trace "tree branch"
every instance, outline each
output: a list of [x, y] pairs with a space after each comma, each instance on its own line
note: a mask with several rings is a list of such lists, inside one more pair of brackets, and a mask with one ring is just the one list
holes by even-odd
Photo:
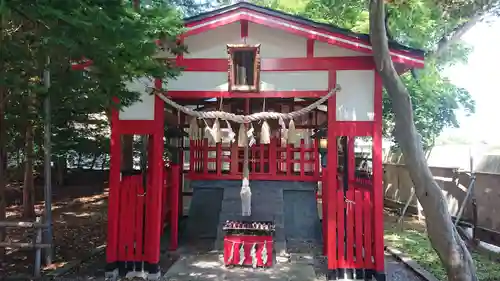
[[386, 35], [389, 40], [393, 40], [393, 36], [392, 36], [390, 31], [389, 28], [389, 19], [391, 15], [391, 13], [388, 8], [384, 19], [384, 24], [386, 31]]
[[428, 57], [438, 58], [444, 54], [449, 48], [460, 40], [463, 36], [467, 32], [478, 23], [484, 19], [484, 13], [479, 13], [467, 21], [457, 26], [453, 31], [449, 33], [444, 35], [438, 42], [437, 47], [435, 51], [428, 54]]
[[428, 166], [420, 138], [414, 123], [412, 106], [409, 93], [396, 71], [391, 59], [384, 21], [384, 5], [383, 0], [370, 0], [370, 36], [376, 68], [391, 100], [392, 107], [395, 117], [395, 128], [394, 135], [402, 150], [407, 168], [414, 185], [415, 192], [424, 209], [428, 234], [433, 247], [438, 254], [447, 272], [449, 281], [477, 281], [476, 272], [470, 254], [452, 222], [445, 199]]

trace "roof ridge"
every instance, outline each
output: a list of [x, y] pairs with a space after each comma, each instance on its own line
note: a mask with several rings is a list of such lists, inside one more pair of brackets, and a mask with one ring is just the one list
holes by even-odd
[[[188, 23], [196, 22], [206, 18], [227, 13], [242, 8], [248, 9], [258, 13], [261, 13], [280, 18], [293, 22], [324, 30], [328, 32], [341, 34], [353, 38], [363, 40], [370, 44], [370, 35], [365, 33], [357, 33], [349, 29], [330, 24], [315, 21], [305, 17], [288, 13], [278, 10], [273, 9], [248, 2], [245, 0], [237, 0], [238, 2], [220, 7], [211, 11], [204, 12], [197, 15], [185, 18], [183, 22]], [[411, 52], [415, 55], [421, 56], [425, 56], [426, 51], [421, 49], [410, 47], [399, 43], [393, 40], [389, 40], [389, 44], [390, 48], [407, 52]]]

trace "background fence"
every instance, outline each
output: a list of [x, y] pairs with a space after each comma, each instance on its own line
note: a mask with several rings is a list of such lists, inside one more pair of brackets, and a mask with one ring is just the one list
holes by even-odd
[[[461, 219], [472, 223], [474, 218], [472, 203], [472, 198], [476, 199], [477, 207], [477, 226], [483, 234], [478, 237], [487, 242], [492, 242], [492, 244], [500, 245], [500, 174], [475, 172], [476, 179], [475, 186], [470, 197], [467, 200]], [[456, 216], [468, 190], [471, 180], [471, 174], [452, 168], [429, 167], [435, 179], [440, 186], [448, 204], [448, 209], [452, 216]], [[387, 205], [394, 204], [403, 204], [407, 202], [411, 194], [411, 189], [413, 185], [405, 165], [401, 164], [384, 164], [384, 184], [385, 200]], [[415, 196], [410, 205], [409, 212], [416, 213], [418, 208]]]

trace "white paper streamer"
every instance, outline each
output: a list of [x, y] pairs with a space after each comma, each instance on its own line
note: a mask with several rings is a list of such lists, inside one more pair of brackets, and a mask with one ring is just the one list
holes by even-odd
[[228, 261], [228, 263], [231, 263], [232, 262], [234, 257], [234, 252], [235, 244], [236, 243], [232, 242], [230, 254]]
[[240, 194], [242, 205], [242, 216], [250, 216], [251, 214], [251, 199], [252, 193], [249, 185], [249, 181], [247, 178], [243, 178], [242, 183]]
[[268, 261], [267, 248], [267, 240], [266, 242], [265, 240], [263, 249], [261, 253], [261, 257], [263, 265], [266, 265]]
[[245, 260], [244, 243], [243, 241], [240, 246], [239, 252], [240, 256], [239, 261], [239, 265], [243, 265], [243, 264]]
[[257, 260], [256, 249], [257, 243], [253, 243], [251, 250], [250, 255], [252, 259], [252, 267], [255, 268], [257, 267]]
[[[252, 259], [252, 265], [254, 268], [256, 267], [258, 262], [257, 255], [258, 249], [262, 244], [262, 249], [260, 254], [262, 262], [263, 265], [266, 266], [268, 262], [269, 257], [268, 255], [267, 244], [267, 240], [263, 241], [265, 242], [254, 242], [252, 245], [251, 252], [250, 250], [250, 255]], [[244, 242], [238, 241], [225, 240], [225, 242], [227, 242], [231, 243], [231, 249], [229, 258], [227, 262], [229, 264], [233, 261], [234, 257], [234, 252], [236, 245], [236, 244], [241, 243], [239, 249], [239, 254], [240, 258], [238, 264], [242, 266], [245, 260]]]

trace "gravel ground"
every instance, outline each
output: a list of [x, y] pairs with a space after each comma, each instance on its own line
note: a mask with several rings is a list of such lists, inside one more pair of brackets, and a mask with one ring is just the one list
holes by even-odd
[[[105, 271], [104, 267], [106, 263], [105, 257], [105, 253], [103, 252], [88, 260], [87, 260], [60, 277], [66, 280], [104, 280]], [[177, 259], [177, 256], [166, 253], [161, 256], [160, 261], [160, 266], [162, 270], [162, 274], [163, 276], [166, 272]]]
[[[77, 280], [104, 280], [105, 252], [101, 253], [81, 264], [63, 276], [61, 278], [68, 278]], [[287, 244], [288, 250], [293, 253], [314, 254], [314, 268], [317, 277], [317, 281], [326, 281], [326, 274], [327, 270], [325, 257], [321, 256], [321, 245], [300, 241], [293, 241]], [[394, 259], [391, 255], [386, 254], [386, 264], [387, 280], [392, 281], [426, 281], [419, 277], [402, 263]], [[187, 243], [181, 247], [181, 251], [185, 253], [199, 253], [208, 251], [213, 246], [213, 240], [200, 240], [195, 243]], [[167, 253], [162, 255], [160, 264], [164, 274], [176, 260], [178, 256]]]
[[[317, 281], [321, 281], [326, 280], [327, 265], [325, 257], [321, 255], [322, 249], [322, 245], [317, 244], [313, 244], [309, 242], [299, 241], [292, 241], [287, 243], [287, 247], [289, 252], [295, 253], [308, 254], [313, 254], [315, 258], [314, 261], [314, 269], [317, 277]], [[386, 254], [385, 257], [386, 263], [387, 281], [426, 281], [421, 278], [404, 264], [398, 261], [389, 254]]]
[[[387, 281], [426, 281], [415, 274], [415, 273], [400, 262], [396, 260], [390, 255], [386, 255], [386, 265]], [[314, 267], [317, 277], [317, 281], [326, 281], [326, 276], [327, 268], [326, 259], [323, 257], [316, 257], [315, 260]]]

